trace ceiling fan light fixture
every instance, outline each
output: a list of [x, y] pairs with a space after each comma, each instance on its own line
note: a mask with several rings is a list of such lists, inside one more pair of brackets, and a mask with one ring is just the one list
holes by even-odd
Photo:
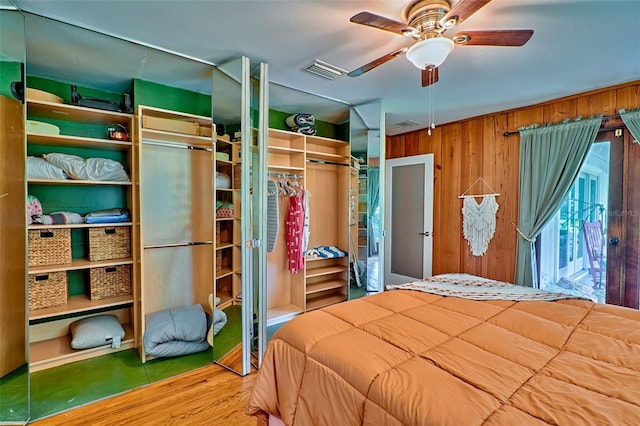
[[454, 46], [454, 42], [449, 39], [444, 37], [435, 37], [423, 40], [416, 43], [407, 50], [406, 55], [407, 59], [413, 63], [418, 68], [423, 70], [428, 66], [438, 67], [444, 62]]

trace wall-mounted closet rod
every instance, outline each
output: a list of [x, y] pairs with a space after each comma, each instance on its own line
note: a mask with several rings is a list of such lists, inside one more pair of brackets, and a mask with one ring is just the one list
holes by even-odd
[[350, 167], [350, 165], [348, 164], [322, 160], [312, 159], [306, 159], [306, 162], [311, 162], [321, 164], [326, 164], [333, 165]]
[[[607, 115], [602, 117], [602, 121], [603, 123], [601, 127], [605, 126], [608, 121], [614, 119], [619, 118], [621, 114], [613, 114], [611, 115]], [[519, 130], [517, 131], [512, 131], [514, 132], [507, 131], [503, 133], [503, 136], [508, 137], [512, 135], [519, 134]]]
[[199, 241], [197, 242], [190, 242], [172, 243], [166, 244], [150, 245], [146, 245], [142, 248], [147, 249], [168, 248], [179, 247], [183, 247], [201, 245], [209, 245], [213, 244], [213, 241]]
[[145, 139], [142, 142], [143, 145], [150, 145], [171, 148], [185, 149], [198, 150], [213, 152], [213, 148], [208, 148], [190, 145], [188, 144], [177, 144], [165, 142], [150, 140]]
[[303, 177], [303, 175], [297, 174], [286, 174], [273, 172], [269, 172], [268, 175], [272, 177], [283, 178], [298, 179], [302, 179]]

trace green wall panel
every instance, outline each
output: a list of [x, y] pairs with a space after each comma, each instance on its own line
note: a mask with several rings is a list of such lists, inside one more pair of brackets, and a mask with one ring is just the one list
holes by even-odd
[[0, 95], [2, 95], [14, 99], [14, 97], [11, 91], [11, 83], [15, 81], [21, 81], [20, 72], [20, 63], [18, 62], [0, 61]]
[[186, 90], [163, 85], [139, 79], [135, 79], [133, 84], [134, 104], [136, 108], [140, 105], [148, 106], [187, 113], [203, 116], [211, 116], [211, 96]]

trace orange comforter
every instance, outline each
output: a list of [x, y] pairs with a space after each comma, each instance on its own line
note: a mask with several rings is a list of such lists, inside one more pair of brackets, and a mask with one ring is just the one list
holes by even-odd
[[411, 290], [394, 290], [329, 307], [300, 316], [279, 329], [267, 348], [246, 412], [260, 417], [270, 413], [279, 417], [288, 425], [464, 425], [516, 425], [535, 424], [584, 425], [640, 425], [640, 311], [578, 300], [546, 301], [481, 301], [439, 296]]

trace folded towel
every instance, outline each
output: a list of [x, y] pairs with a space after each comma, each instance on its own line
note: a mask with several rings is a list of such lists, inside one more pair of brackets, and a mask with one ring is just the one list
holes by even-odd
[[335, 246], [319, 246], [308, 250], [306, 253], [306, 258], [332, 258], [347, 257], [348, 253], [342, 250]]
[[130, 220], [129, 212], [126, 209], [116, 208], [114, 209], [103, 210], [91, 212], [86, 215], [84, 219], [86, 223], [90, 224], [97, 223], [115, 223], [126, 222]]

